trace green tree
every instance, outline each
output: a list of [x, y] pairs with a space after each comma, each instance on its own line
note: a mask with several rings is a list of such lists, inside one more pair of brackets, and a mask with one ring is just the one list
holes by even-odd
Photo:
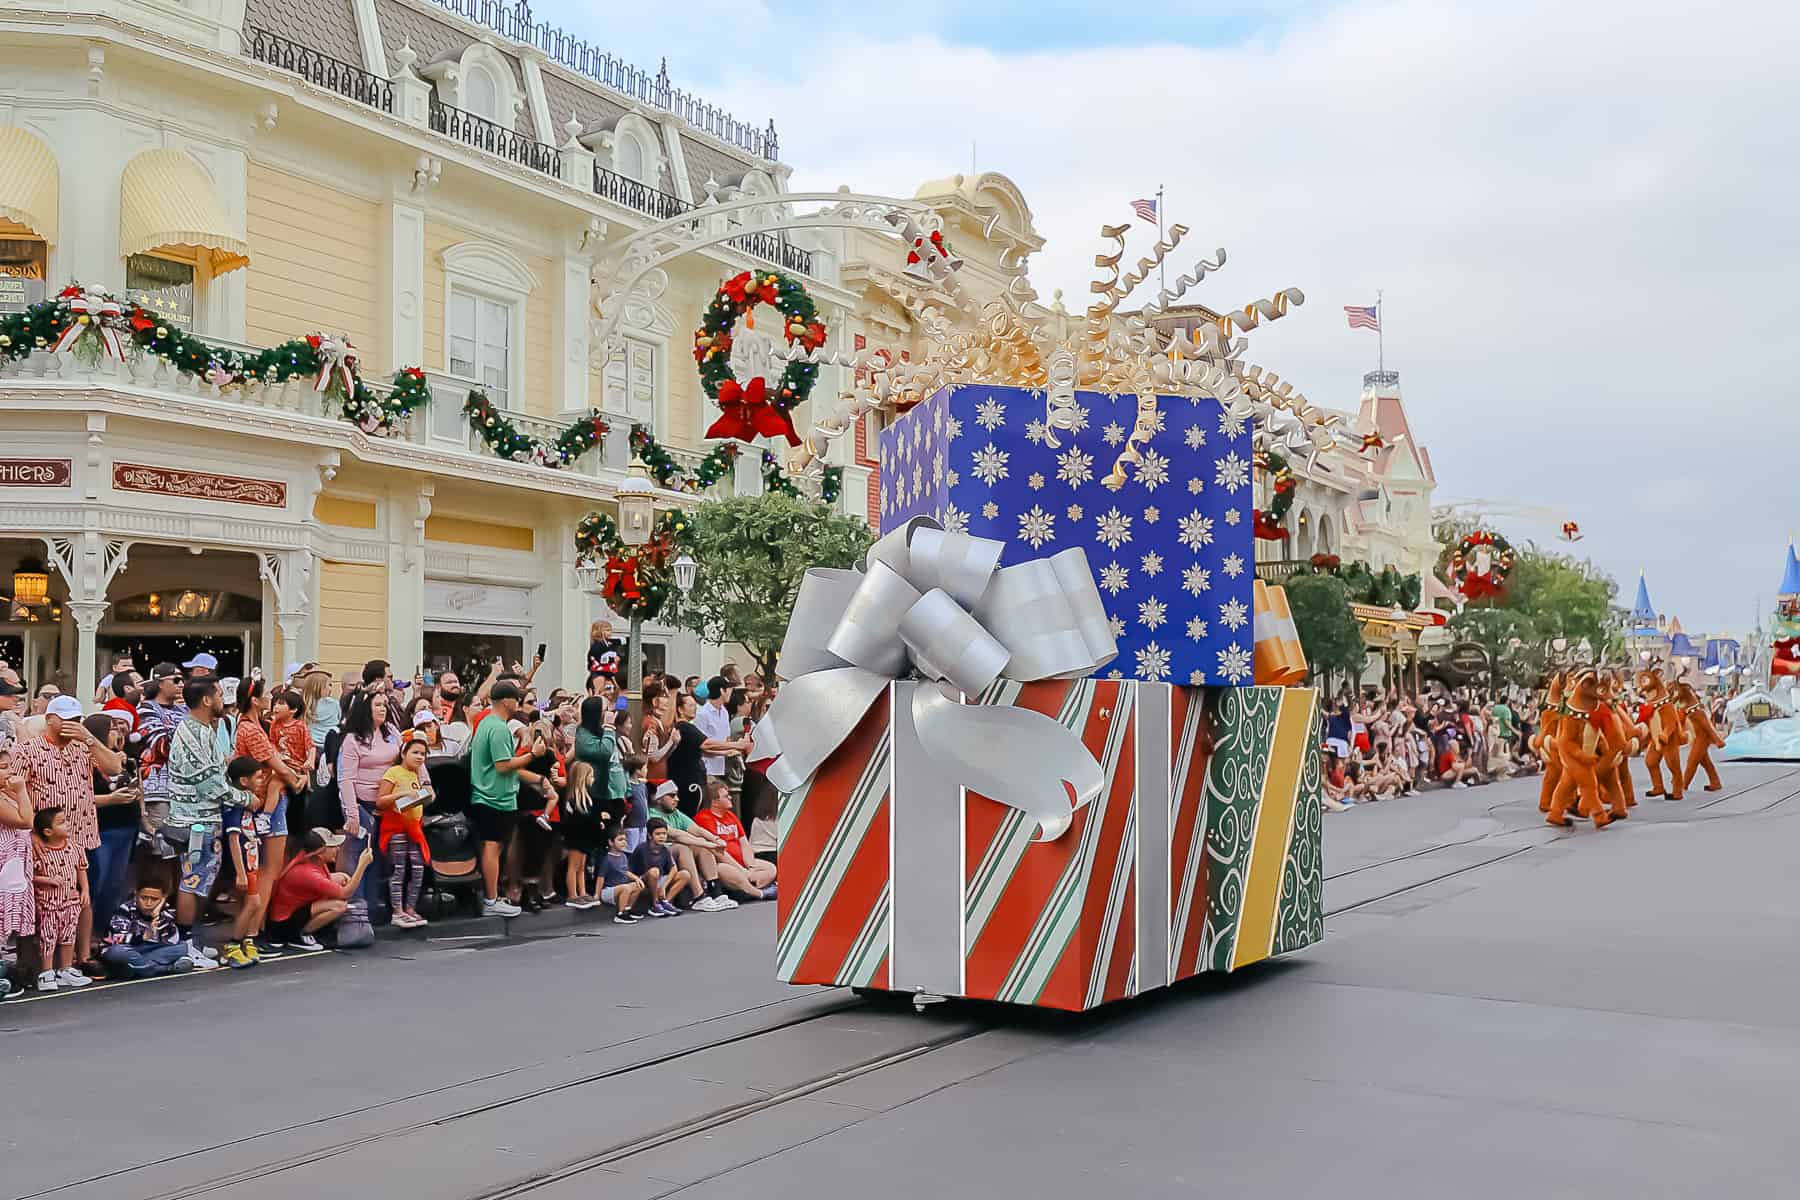
[[743, 645], [754, 657], [765, 678], [772, 679], [803, 572], [812, 567], [850, 568], [858, 564], [874, 537], [866, 523], [833, 512], [817, 503], [776, 493], [705, 503], [691, 515], [685, 543], [699, 566], [694, 585], [687, 595], [675, 598], [667, 619], [716, 643]]
[[1339, 577], [1327, 574], [1295, 576], [1285, 584], [1286, 594], [1305, 657], [1312, 672], [1328, 680], [1332, 673], [1341, 671], [1353, 676], [1360, 675], [1365, 659], [1365, 648], [1360, 624], [1350, 612], [1350, 591]]

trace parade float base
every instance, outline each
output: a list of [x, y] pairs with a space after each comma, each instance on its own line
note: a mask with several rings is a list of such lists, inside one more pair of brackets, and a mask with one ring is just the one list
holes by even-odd
[[1722, 754], [1723, 759], [1738, 761], [1759, 761], [1800, 762], [1800, 717], [1787, 717], [1762, 722], [1748, 728], [1734, 731], [1728, 734]]

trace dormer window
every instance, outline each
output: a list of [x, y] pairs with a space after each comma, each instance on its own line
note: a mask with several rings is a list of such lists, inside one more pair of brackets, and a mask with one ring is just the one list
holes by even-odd
[[465, 110], [490, 121], [499, 121], [498, 106], [499, 99], [497, 83], [486, 65], [472, 64], [467, 67], [462, 89]]

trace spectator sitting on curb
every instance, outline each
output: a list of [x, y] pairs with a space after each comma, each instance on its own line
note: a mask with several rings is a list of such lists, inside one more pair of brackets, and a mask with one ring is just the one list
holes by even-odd
[[139, 882], [134, 897], [121, 904], [111, 918], [105, 945], [98, 957], [111, 978], [138, 979], [199, 969], [215, 969], [219, 964], [208, 959], [189, 955], [161, 884], [153, 879]]
[[727, 887], [753, 898], [773, 901], [776, 897], [776, 868], [746, 851], [743, 844], [746, 833], [736, 814], [728, 785], [720, 776], [707, 784], [710, 805], [696, 816], [695, 823], [725, 843], [724, 856], [719, 858], [720, 877]]
[[687, 885], [695, 897], [691, 906], [694, 911], [719, 912], [738, 907], [738, 902], [724, 893], [719, 860], [726, 857], [725, 844], [720, 838], [697, 825], [678, 808], [679, 787], [670, 780], [658, 785], [654, 798], [655, 812], [665, 823], [671, 842], [671, 849], [678, 867], [687, 877]]
[[299, 854], [291, 860], [273, 891], [266, 934], [275, 944], [309, 952], [323, 948], [313, 935], [337, 922], [348, 910], [348, 900], [355, 895], [374, 856], [366, 841], [352, 874], [333, 870], [338, 850], [346, 840], [343, 835], [316, 827], [301, 837]]

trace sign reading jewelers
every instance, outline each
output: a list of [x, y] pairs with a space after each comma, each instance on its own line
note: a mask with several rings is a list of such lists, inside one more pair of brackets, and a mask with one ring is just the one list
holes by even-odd
[[113, 487], [118, 490], [277, 508], [285, 507], [286, 486], [283, 482], [116, 461], [113, 468]]
[[65, 458], [60, 459], [38, 458], [0, 458], [0, 487], [68, 487], [72, 480], [72, 460]]

